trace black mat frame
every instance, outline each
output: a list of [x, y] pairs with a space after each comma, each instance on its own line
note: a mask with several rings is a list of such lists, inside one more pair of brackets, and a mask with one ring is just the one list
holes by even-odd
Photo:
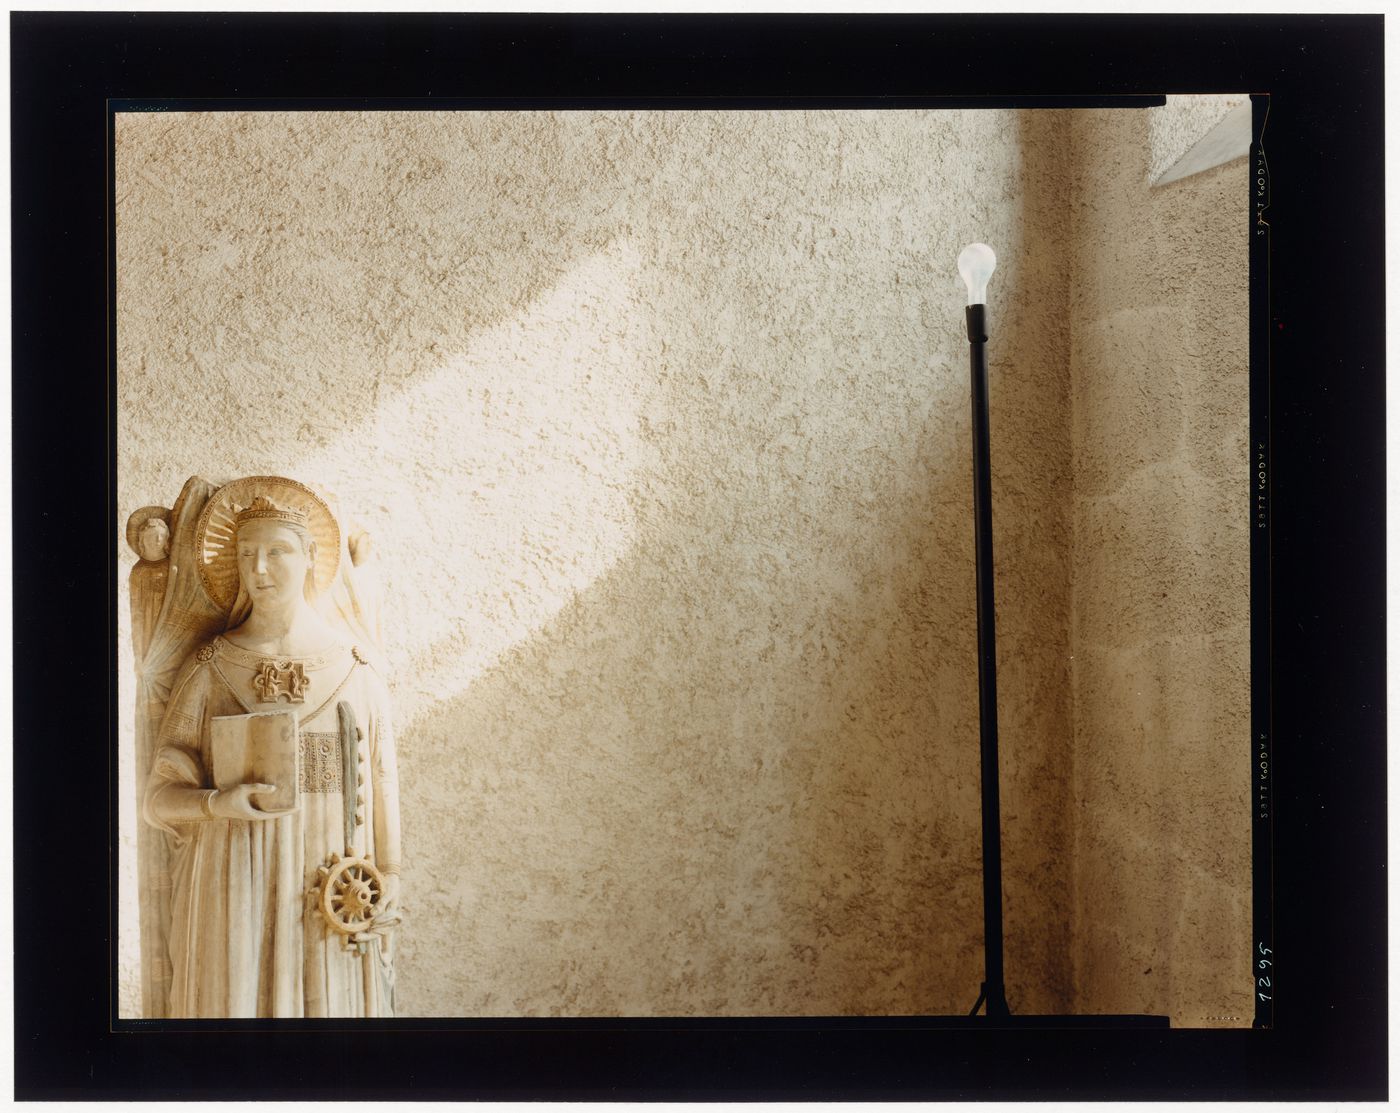
[[[1368, 16], [980, 17], [191, 15], [15, 13], [11, 19], [13, 363], [14, 883], [16, 1096], [23, 1098], [744, 1098], [1379, 1098], [1386, 1094], [1383, 168], [1381, 18]], [[431, 1022], [281, 1031], [114, 1031], [110, 927], [113, 776], [104, 761], [114, 715], [114, 418], [107, 378], [110, 365], [108, 179], [110, 102], [179, 97], [234, 103], [316, 97], [325, 106], [363, 107], [377, 96], [619, 108], [663, 96], [672, 105], [894, 106], [930, 97], [1115, 97], [1176, 92], [1267, 92], [1270, 250], [1268, 488], [1272, 705], [1273, 1028], [1236, 1031], [993, 1031], [892, 1021], [493, 1022], [462, 1030]], [[1346, 286], [1331, 279], [1338, 249], [1350, 260]]]

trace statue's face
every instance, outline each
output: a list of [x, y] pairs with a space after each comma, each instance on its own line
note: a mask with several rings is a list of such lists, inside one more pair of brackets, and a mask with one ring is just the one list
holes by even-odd
[[237, 536], [237, 555], [240, 578], [255, 608], [263, 605], [284, 606], [302, 598], [308, 570], [314, 553], [305, 550], [300, 536], [293, 530], [278, 522], [253, 520], [240, 527]]
[[142, 526], [137, 535], [138, 550], [141, 557], [148, 561], [161, 561], [168, 555], [168, 544], [169, 532], [166, 524], [161, 518], [150, 518]]

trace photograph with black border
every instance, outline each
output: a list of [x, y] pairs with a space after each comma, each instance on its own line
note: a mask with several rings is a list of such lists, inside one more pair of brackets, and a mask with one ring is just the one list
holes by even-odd
[[[16, 13], [12, 18], [14, 536], [39, 542], [14, 548], [16, 1096], [22, 1098], [467, 1098], [528, 1099], [1377, 1098], [1386, 1095], [1384, 716], [1381, 20], [1371, 17], [309, 16]], [[720, 141], [735, 113], [981, 111], [1098, 111], [1209, 93], [1239, 97], [1250, 125], [1239, 266], [1249, 269], [1247, 438], [1227, 421], [1206, 431], [1249, 446], [1238, 480], [1249, 562], [1221, 579], [1249, 584], [1248, 734], [1212, 741], [1251, 810], [1248, 826], [1176, 808], [1194, 786], [1150, 783], [1152, 816], [1171, 815], [1251, 862], [1231, 923], [1248, 925], [1237, 964], [1250, 1008], [1157, 1023], [1186, 999], [1126, 993], [1104, 1007], [1074, 1008], [1085, 966], [1065, 953], [1098, 928], [1098, 985], [1137, 955], [1108, 874], [1089, 882], [1077, 928], [1056, 923], [1041, 952], [1068, 974], [1035, 983], [1016, 885], [1030, 876], [1058, 880], [1053, 838], [1038, 875], [1025, 867], [1024, 824], [1042, 822], [1002, 745], [1003, 821], [988, 827], [988, 709], [982, 708], [983, 791], [966, 797], [983, 853], [955, 906], [976, 951], [959, 957], [986, 1013], [922, 1015], [935, 996], [913, 988], [884, 1017], [869, 1003], [902, 981], [823, 994], [843, 971], [828, 964], [809, 989], [832, 1015], [740, 1004], [646, 1010], [625, 996], [607, 1020], [606, 986], [551, 1015], [537, 998], [470, 1017], [368, 1021], [132, 1021], [120, 1006], [121, 813], [133, 803], [119, 780], [118, 734], [125, 700], [118, 649], [127, 568], [116, 554], [135, 505], [119, 496], [120, 418], [117, 118], [200, 111], [475, 112], [716, 114]], [[1143, 321], [1149, 349], [1174, 343], [1208, 367], [1217, 333], [1190, 314]], [[1191, 927], [1165, 939], [1231, 938], [1172, 876], [1148, 873], [1135, 881], [1172, 891], [1158, 903]], [[993, 460], [1024, 414], [996, 412], [997, 364], [1032, 364], [1044, 348], [996, 347], [996, 285], [989, 288]], [[1018, 620], [999, 608], [1003, 725], [1017, 722]], [[1085, 331], [1073, 357], [1132, 360], [1136, 339], [1110, 336], [1122, 318]], [[948, 946], [931, 891], [906, 901], [900, 932]], [[1037, 541], [998, 505], [998, 588], [1017, 542]], [[1326, 268], [1340, 242], [1355, 278], [1344, 313]], [[862, 904], [858, 868], [849, 888], [822, 894], [855, 918], [888, 914]], [[1014, 255], [1000, 277], [1053, 298], [1053, 276], [1018, 275]], [[1006, 839], [1008, 900], [986, 886], [1001, 870], [993, 835]], [[966, 428], [953, 475], [972, 507]], [[1052, 196], [1018, 163], [1029, 209]], [[982, 321], [966, 321], [976, 396]], [[1216, 606], [1211, 572], [1181, 592]], [[1164, 657], [1146, 654], [1128, 664], [1151, 684]], [[923, 261], [942, 298], [952, 260]], [[1053, 348], [1054, 314], [1023, 309]], [[336, 1066], [349, 1058], [375, 1067], [351, 1085]], [[587, 273], [606, 303], [612, 259]], [[1001, 972], [1000, 911], [1006, 899], [1010, 963]], [[924, 959], [894, 956], [888, 969], [926, 972]], [[898, 314], [883, 306], [869, 326], [898, 330]], [[1020, 494], [1043, 500], [1054, 485], [1042, 477]], [[1103, 707], [1162, 711], [1108, 694]], [[1248, 851], [1220, 833], [1253, 830]], [[836, 247], [802, 244], [840, 266]], [[1346, 155], [1347, 176], [1318, 173]], [[1207, 424], [1217, 412], [1207, 396], [1196, 413]], [[79, 760], [66, 737], [92, 738]], [[957, 728], [976, 747], [975, 719]], [[967, 397], [948, 403], [966, 422]], [[141, 187], [164, 187], [157, 167]], [[812, 826], [840, 845], [842, 830]], [[734, 775], [716, 759], [706, 775]]]

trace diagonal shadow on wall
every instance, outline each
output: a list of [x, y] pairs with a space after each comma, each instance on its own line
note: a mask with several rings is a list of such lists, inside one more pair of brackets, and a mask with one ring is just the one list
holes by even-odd
[[[909, 259], [863, 260], [864, 304], [813, 329], [769, 329], [773, 364], [742, 367], [730, 352], [755, 350], [738, 293], [694, 336], [668, 334], [660, 355], [662, 391], [642, 405], [643, 438], [654, 452], [630, 494], [635, 532], [626, 555], [462, 691], [405, 725], [404, 776], [425, 793], [405, 835], [423, 854], [406, 881], [420, 887], [418, 927], [404, 937], [404, 971], [431, 971], [431, 983], [403, 976], [404, 1004], [413, 1012], [455, 1015], [692, 1015], [949, 1013], [968, 1007], [982, 972], [968, 432], [959, 302], [915, 292]], [[1025, 160], [1017, 184], [1048, 199], [1005, 231], [1007, 305], [994, 348], [1006, 790], [1009, 964], [1022, 1011], [1069, 1010], [1066, 824], [1068, 769], [1067, 347], [1053, 317], [1063, 294], [1062, 185], [1042, 161]], [[932, 374], [885, 364], [870, 338], [928, 333], [927, 316], [955, 323], [934, 345]], [[1044, 114], [1021, 125], [1042, 152], [1062, 135], [1063, 118]], [[635, 280], [656, 283], [665, 275], [642, 266]]]

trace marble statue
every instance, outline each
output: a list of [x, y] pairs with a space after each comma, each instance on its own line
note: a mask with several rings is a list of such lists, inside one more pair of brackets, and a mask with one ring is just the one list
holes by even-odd
[[[217, 487], [192, 477], [171, 509], [147, 506], [130, 517], [126, 537], [141, 559], [131, 572], [132, 635], [137, 667], [137, 767], [144, 824], [140, 839], [143, 1006], [147, 1017], [392, 1017], [395, 932], [399, 924], [400, 835], [395, 747], [379, 635], [378, 581], [371, 574], [369, 536], [341, 528], [328, 497], [294, 480], [256, 475]], [[274, 784], [260, 769], [280, 769]]]

